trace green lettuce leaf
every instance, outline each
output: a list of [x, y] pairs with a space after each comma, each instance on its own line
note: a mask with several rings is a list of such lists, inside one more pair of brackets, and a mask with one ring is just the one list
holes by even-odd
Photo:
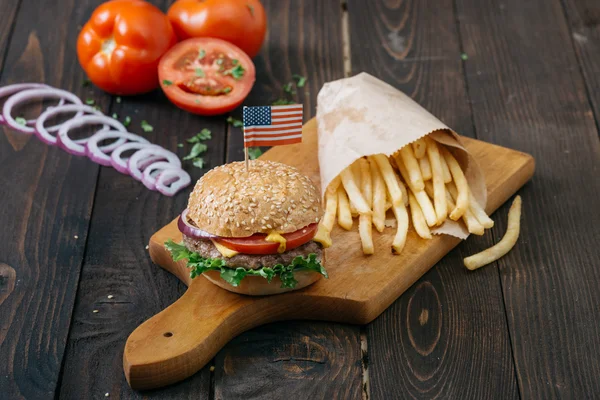
[[311, 271], [318, 272], [328, 279], [328, 274], [323, 266], [317, 259], [316, 254], [312, 253], [305, 257], [301, 256], [295, 257], [289, 265], [278, 264], [272, 267], [262, 267], [257, 269], [233, 268], [226, 265], [226, 261], [220, 258], [212, 259], [202, 257], [199, 253], [193, 252], [186, 248], [183, 243], [176, 243], [169, 239], [165, 244], [166, 249], [170, 252], [174, 261], [178, 261], [184, 259], [188, 259], [187, 266], [190, 270], [190, 274], [191, 278], [195, 278], [205, 272], [212, 270], [219, 271], [221, 278], [236, 288], [246, 276], [260, 276], [266, 279], [270, 283], [275, 276], [278, 276], [282, 282], [282, 288], [294, 288], [298, 282], [294, 276], [294, 272], [307, 271]]

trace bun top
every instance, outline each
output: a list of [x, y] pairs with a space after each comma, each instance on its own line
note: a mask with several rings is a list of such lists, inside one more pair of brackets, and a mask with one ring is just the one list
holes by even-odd
[[217, 167], [208, 172], [197, 182], [188, 202], [188, 219], [199, 228], [211, 234], [224, 237], [247, 237], [257, 233], [290, 233], [305, 227], [310, 224], [319, 222], [322, 212], [318, 191], [310, 179], [293, 167], [273, 161], [251, 160], [247, 171], [244, 162], [235, 162]]

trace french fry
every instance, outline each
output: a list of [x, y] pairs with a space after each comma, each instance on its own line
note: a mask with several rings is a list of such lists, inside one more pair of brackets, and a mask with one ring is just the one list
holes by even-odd
[[470, 209], [473, 214], [484, 228], [489, 229], [494, 226], [494, 221], [489, 217], [485, 211], [481, 206], [476, 200], [473, 195], [469, 189], [470, 203]]
[[377, 164], [383, 178], [392, 201], [392, 206], [397, 206], [404, 203], [403, 196], [397, 180], [393, 169], [388, 159], [385, 155], [381, 154], [377, 154], [372, 156], [368, 156], [368, 160], [374, 160]]
[[337, 190], [338, 202], [338, 223], [343, 229], [347, 230], [351, 230], [353, 223], [352, 215], [351, 214], [349, 200], [344, 187], [340, 185]]
[[411, 191], [408, 195], [410, 208], [413, 224], [418, 235], [425, 239], [431, 239], [432, 236], [421, 209], [414, 195], [413, 195]]
[[[471, 209], [467, 209], [465, 213], [462, 218], [466, 226], [469, 233], [475, 234], [480, 236], [484, 234], [484, 226], [482, 225], [471, 211]], [[446, 185], [447, 191], [446, 191], [448, 207], [455, 208], [455, 204], [454, 202], [457, 196], [457, 190], [455, 185], [452, 182]]]
[[422, 158], [418, 159], [419, 163], [419, 166], [421, 170], [421, 174], [423, 178], [424, 181], [431, 180], [432, 178], [432, 174], [431, 167], [427, 156]]
[[[356, 184], [359, 189], [360, 189], [360, 181], [361, 177], [360, 170], [358, 162], [358, 160], [356, 160], [352, 165], [351, 163], [350, 170], [351, 170]], [[354, 219], [354, 217], [358, 217], [359, 213], [352, 201], [352, 199], [350, 199], [350, 207], [351, 215]]]
[[400, 205], [393, 205], [392, 209], [395, 215], [397, 222], [397, 232], [393, 240], [392, 245], [392, 253], [396, 254], [400, 254], [405, 245], [409, 224], [408, 212], [403, 202], [401, 202]]
[[399, 174], [394, 174], [396, 180], [399, 188], [402, 193], [403, 198], [403, 202], [406, 208], [409, 204], [408, 199], [408, 191], [405, 185], [400, 178]]
[[387, 200], [386, 199], [385, 206], [385, 210], [386, 212], [392, 208], [392, 204], [391, 201]]
[[464, 265], [470, 270], [474, 270], [497, 260], [509, 252], [514, 246], [519, 236], [520, 230], [521, 205], [522, 201], [520, 196], [516, 196], [510, 208], [508, 215], [508, 223], [507, 230], [500, 242], [488, 249], [464, 259]]
[[324, 248], [329, 248], [332, 244], [332, 239], [331, 241], [330, 231], [328, 231], [322, 223], [319, 223], [317, 232], [314, 237], [313, 240], [318, 242], [322, 244]]
[[450, 170], [452, 177], [457, 189], [458, 193], [455, 201], [456, 205], [450, 213], [450, 218], [455, 221], [459, 220], [469, 207], [469, 189], [467, 181], [459, 164], [452, 154], [447, 149], [441, 149], [441, 153], [446, 161]]
[[[386, 208], [387, 197], [385, 183], [381, 175], [378, 167], [375, 161], [369, 159], [370, 166], [371, 178], [373, 190], [373, 199], [372, 206], [373, 214], [372, 221], [377, 231], [382, 232], [385, 227], [385, 220], [387, 208]], [[391, 207], [391, 202], [388, 206]]]
[[441, 165], [443, 170], [444, 182], [444, 183], [448, 183], [452, 181], [452, 176], [450, 172], [449, 168], [444, 157], [441, 157]]
[[362, 195], [360, 190], [355, 180], [354, 176], [350, 167], [348, 167], [341, 172], [341, 178], [343, 186], [346, 192], [351, 203], [355, 206], [357, 211], [361, 214], [365, 214], [370, 215], [371, 211], [366, 201]]
[[[361, 240], [364, 255], [374, 254], [374, 248], [372, 234], [372, 215], [361, 214], [359, 217], [359, 233]], [[370, 165], [368, 161], [364, 158], [357, 160], [359, 166], [361, 178], [361, 190], [362, 194], [365, 199], [368, 206], [371, 210], [373, 199], [373, 188], [371, 176]]]
[[412, 143], [412, 147], [414, 152], [414, 154], [417, 159], [421, 159], [425, 156], [426, 152], [426, 149], [427, 145], [423, 138], [422, 138]]
[[338, 201], [337, 190], [340, 184], [340, 180], [338, 176], [328, 187], [325, 193], [325, 212], [323, 217], [321, 221], [324, 227], [328, 232], [332, 231], [335, 221]]
[[401, 175], [404, 180], [408, 185], [420, 206], [429, 227], [437, 225], [437, 217], [432, 203], [427, 194], [424, 190], [418, 191], [414, 190], [407, 179], [408, 174], [401, 160], [396, 160]]
[[396, 157], [396, 163], [404, 162], [403, 163], [408, 173], [408, 177], [410, 181], [410, 186], [414, 188], [416, 191], [420, 191], [424, 189], [423, 179], [421, 175], [419, 164], [413, 152], [412, 146], [405, 146], [400, 149], [400, 158]]
[[441, 161], [441, 156], [436, 142], [427, 137], [425, 138], [427, 145], [427, 155], [431, 169], [434, 193], [433, 194], [434, 206], [437, 218], [438, 225], [441, 225], [446, 220], [448, 213], [448, 209], [446, 201], [446, 190], [444, 182]]

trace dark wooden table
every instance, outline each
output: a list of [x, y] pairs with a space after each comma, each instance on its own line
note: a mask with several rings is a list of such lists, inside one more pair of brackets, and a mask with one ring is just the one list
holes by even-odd
[[[462, 258], [497, 241], [506, 228], [506, 204], [494, 216], [496, 227], [482, 238], [469, 238], [440, 262], [375, 321], [363, 327], [322, 322], [280, 322], [255, 329], [234, 339], [199, 373], [178, 385], [145, 393], [131, 391], [122, 371], [122, 352], [127, 336], [142, 322], [174, 302], [186, 289], [177, 279], [151, 263], [145, 248], [151, 234], [176, 216], [185, 206], [189, 189], [171, 199], [149, 191], [133, 179], [43, 144], [35, 138], [0, 129], [0, 399], [90, 399], [94, 398], [221, 399], [280, 398], [294, 399], [497, 398], [598, 398], [600, 394], [600, 143], [600, 3], [596, 0], [347, 0], [264, 0], [271, 26], [261, 54], [255, 60], [258, 78], [247, 104], [265, 104], [283, 96], [283, 87], [295, 73], [309, 77], [307, 86], [293, 97], [305, 105], [306, 118], [315, 115], [316, 96], [323, 83], [366, 70], [402, 90], [462, 134], [531, 153], [538, 160], [535, 178], [520, 191], [524, 204], [521, 239], [508, 257], [474, 273], [462, 267]], [[241, 132], [220, 118], [201, 118], [174, 108], [159, 91], [145, 96], [117, 99], [81, 82], [86, 78], [76, 59], [75, 46], [78, 31], [101, 0], [0, 0], [0, 85], [35, 80], [73, 91], [83, 98], [93, 98], [105, 113], [132, 116], [131, 130], [141, 134], [140, 123], [144, 118], [154, 126], [147, 139], [184, 154], [175, 145], [205, 127], [214, 132], [208, 151], [209, 167], [243, 158]], [[207, 170], [192, 169], [194, 180]], [[165, 11], [170, 1], [156, 1]]]

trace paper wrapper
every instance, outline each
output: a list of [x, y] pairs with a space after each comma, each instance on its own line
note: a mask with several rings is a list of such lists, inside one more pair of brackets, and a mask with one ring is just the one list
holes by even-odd
[[[380, 153], [390, 156], [401, 148], [427, 135], [438, 142], [448, 146], [462, 167], [474, 197], [485, 208], [487, 194], [484, 177], [478, 164], [463, 146], [458, 135], [438, 119], [399, 90], [366, 73], [362, 73], [352, 77], [330, 82], [324, 85], [319, 93], [317, 112], [319, 158], [322, 196], [333, 179], [344, 169], [361, 157]], [[464, 225], [448, 219], [443, 225], [431, 230], [436, 234], [448, 234], [464, 239], [469, 235]]]

